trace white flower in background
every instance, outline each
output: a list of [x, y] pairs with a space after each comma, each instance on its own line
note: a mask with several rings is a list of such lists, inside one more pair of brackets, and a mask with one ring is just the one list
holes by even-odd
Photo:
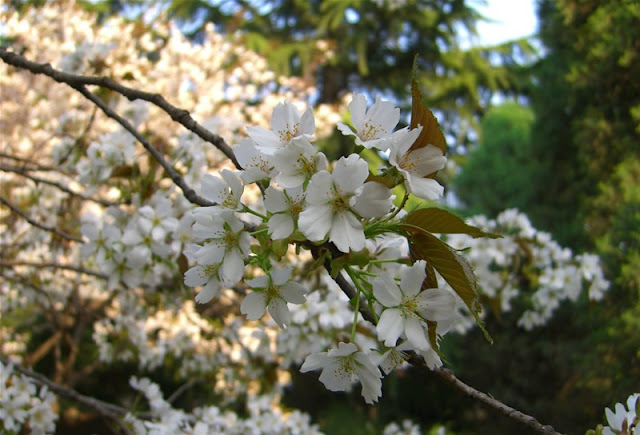
[[268, 225], [269, 232], [273, 240], [285, 239], [293, 233], [299, 215], [303, 210], [305, 203], [305, 194], [300, 186], [282, 191], [278, 190], [273, 187], [269, 187], [265, 192], [264, 203], [266, 210], [274, 214], [269, 218]]
[[376, 329], [380, 340], [384, 340], [384, 345], [390, 347], [395, 346], [398, 339], [404, 334], [415, 349], [426, 350], [430, 348], [425, 332], [423, 319], [434, 321], [446, 321], [454, 315], [455, 300], [452, 294], [447, 291], [438, 289], [428, 289], [421, 291], [422, 284], [426, 277], [425, 266], [427, 262], [420, 260], [403, 272], [399, 287], [390, 275], [382, 275], [374, 278], [372, 282], [374, 296], [385, 308], [380, 316]]
[[121, 280], [130, 288], [139, 285], [142, 280], [143, 267], [147, 265], [149, 250], [142, 246], [138, 246], [131, 248], [127, 248], [122, 245], [114, 245], [111, 255], [98, 264], [102, 272], [108, 275], [108, 289], [111, 290], [115, 289]]
[[443, 169], [446, 164], [446, 158], [443, 154], [442, 150], [430, 144], [424, 147], [412, 150], [410, 149], [422, 130], [422, 125], [412, 130], [404, 129], [400, 130], [394, 135], [395, 139], [391, 147], [389, 158], [389, 162], [399, 170], [405, 178], [408, 191], [421, 198], [431, 200], [435, 200], [442, 196], [444, 189], [435, 179], [425, 177], [439, 170]]
[[392, 140], [392, 133], [398, 122], [400, 117], [400, 110], [394, 106], [394, 104], [388, 101], [384, 101], [377, 97], [375, 103], [367, 110], [367, 101], [364, 94], [356, 94], [351, 102], [348, 106], [351, 114], [351, 121], [356, 131], [355, 132], [348, 126], [341, 122], [336, 123], [338, 128], [344, 135], [352, 135], [356, 137], [356, 144], [361, 145], [367, 148], [376, 148], [383, 151], [390, 147]]
[[210, 174], [205, 174], [202, 179], [202, 195], [208, 199], [223, 207], [233, 210], [238, 210], [243, 207], [240, 202], [244, 189], [241, 179], [234, 172], [224, 168], [220, 173], [223, 180]]
[[233, 148], [234, 154], [243, 170], [240, 176], [245, 184], [253, 183], [260, 180], [273, 178], [275, 172], [271, 161], [272, 157], [260, 152], [255, 142], [248, 138], [244, 138]]
[[247, 315], [248, 320], [257, 320], [264, 314], [267, 309], [272, 317], [281, 328], [285, 328], [291, 319], [291, 314], [286, 303], [303, 304], [306, 300], [305, 296], [306, 290], [304, 287], [297, 283], [290, 281], [292, 268], [274, 268], [269, 274], [257, 277], [245, 282], [255, 291], [245, 297], [240, 308], [242, 313]]
[[201, 207], [193, 211], [195, 222], [193, 226], [193, 234], [205, 242], [193, 255], [194, 259], [201, 265], [210, 265], [216, 263], [222, 263], [218, 272], [222, 285], [230, 286], [236, 284], [242, 277], [244, 270], [244, 259], [250, 252], [250, 236], [244, 229], [244, 223], [235, 216], [233, 212], [215, 207]]
[[[605, 413], [609, 426], [605, 427], [602, 432], [603, 435], [617, 435], [621, 434], [628, 435], [632, 435], [636, 433], [637, 422], [636, 421], [640, 416], [636, 415], [636, 401], [640, 399], [640, 393], [634, 393], [627, 400], [627, 408], [625, 408], [623, 404], [619, 403], [615, 404], [615, 414], [611, 409], [607, 408], [605, 409]], [[631, 428], [631, 427], [636, 422], [636, 427]]]
[[294, 139], [285, 147], [277, 151], [273, 157], [273, 163], [278, 174], [275, 179], [279, 186], [285, 188], [292, 188], [301, 186], [315, 174], [320, 171], [327, 169], [327, 161], [325, 155], [316, 151], [315, 147], [305, 138]]
[[[303, 234], [311, 241], [322, 241], [328, 233], [329, 238], [341, 252], [345, 252], [362, 250], [365, 246], [365, 238], [360, 216], [365, 217], [384, 216], [391, 208], [391, 192], [385, 187], [378, 183], [371, 183], [378, 185], [365, 188], [365, 181], [369, 173], [367, 163], [355, 153], [346, 158], [344, 156], [338, 161], [332, 173], [321, 171], [313, 176], [307, 188], [306, 209], [300, 214], [298, 225]], [[357, 195], [363, 195], [363, 201], [357, 201]]]
[[315, 121], [310, 108], [305, 111], [301, 116], [296, 107], [288, 101], [281, 102], [274, 108], [271, 123], [272, 130], [268, 130], [258, 126], [247, 127], [247, 133], [252, 140], [257, 144], [259, 150], [268, 155], [271, 155], [286, 145], [293, 139], [301, 137], [310, 139], [315, 130]]
[[362, 386], [362, 394], [367, 404], [373, 404], [382, 394], [381, 373], [368, 355], [358, 350], [356, 344], [340, 342], [337, 349], [332, 349], [327, 352], [314, 353], [308, 356], [300, 369], [302, 373], [315, 370], [322, 369], [319, 379], [329, 391], [350, 391], [353, 382], [358, 379]]
[[89, 240], [89, 242], [83, 244], [81, 248], [82, 256], [86, 258], [94, 255], [98, 264], [104, 261], [115, 242], [121, 240], [121, 232], [117, 227], [104, 223], [100, 229], [94, 221], [87, 221], [81, 225], [81, 234]]

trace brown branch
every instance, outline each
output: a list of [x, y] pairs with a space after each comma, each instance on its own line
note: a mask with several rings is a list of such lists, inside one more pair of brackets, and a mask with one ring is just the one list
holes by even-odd
[[82, 242], [82, 239], [66, 233], [54, 227], [50, 227], [39, 223], [32, 219], [28, 216], [21, 210], [13, 204], [4, 198], [0, 196], [0, 202], [10, 208], [14, 212], [19, 215], [23, 218], [30, 224], [41, 229], [46, 231], [51, 232], [63, 238], [71, 241]]
[[0, 47], [0, 57], [7, 64], [30, 71], [35, 74], [43, 74], [61, 83], [65, 83], [76, 89], [89, 85], [101, 86], [121, 94], [131, 101], [142, 100], [150, 102], [163, 110], [174, 120], [204, 140], [212, 144], [234, 163], [236, 167], [240, 168], [232, 149], [222, 138], [203, 127], [192, 118], [188, 111], [174, 106], [168, 102], [161, 94], [146, 92], [124, 86], [107, 77], [88, 76], [66, 73], [52, 68], [50, 64], [32, 62], [17, 54]]
[[45, 386], [50, 390], [58, 395], [82, 404], [96, 411], [101, 415], [113, 421], [118, 424], [123, 433], [130, 434], [132, 433], [122, 421], [122, 418], [130, 412], [127, 409], [87, 396], [81, 394], [75, 390], [52, 381], [42, 374], [32, 371], [10, 361], [5, 357], [0, 354], [0, 361], [5, 365], [11, 365], [14, 370], [30, 378], [37, 384], [41, 386]]
[[[59, 172], [64, 173], [59, 167], [47, 166], [42, 166], [37, 163], [30, 160], [12, 155], [6, 153], [0, 152], [0, 157], [12, 160], [18, 162], [23, 163], [24, 169], [31, 171], [42, 171]], [[30, 165], [33, 166], [27, 169], [26, 165]]]
[[[549, 425], [544, 425], [539, 422], [532, 416], [523, 413], [505, 404], [483, 392], [477, 390], [458, 379], [451, 370], [443, 368], [438, 368], [433, 371], [438, 377], [464, 394], [486, 405], [501, 414], [524, 425], [533, 430], [539, 433], [548, 434], [561, 434]], [[409, 363], [414, 364], [413, 360], [416, 355], [409, 357]], [[424, 364], [424, 359], [421, 363]]]
[[92, 201], [104, 206], [108, 207], [116, 204], [108, 201], [87, 196], [79, 192], [76, 192], [61, 184], [54, 181], [52, 181], [35, 176], [28, 173], [31, 169], [16, 167], [14, 166], [0, 165], [0, 171], [15, 173], [16, 174], [32, 180], [32, 181], [53, 186], [70, 195], [75, 196], [87, 201]]
[[54, 263], [42, 263], [26, 261], [12, 260], [7, 261], [0, 261], [0, 267], [26, 266], [30, 267], [41, 268], [50, 268], [74, 271], [78, 273], [93, 276], [102, 279], [108, 279], [107, 275], [80, 267], [66, 264]]

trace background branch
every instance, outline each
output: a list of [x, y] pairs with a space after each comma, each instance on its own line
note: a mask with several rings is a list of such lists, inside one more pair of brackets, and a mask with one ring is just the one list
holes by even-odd
[[14, 212], [19, 215], [23, 218], [30, 224], [41, 229], [46, 231], [51, 232], [65, 239], [78, 242], [83, 243], [82, 239], [66, 233], [54, 227], [50, 227], [39, 223], [28, 216], [21, 210], [16, 206], [4, 198], [0, 196], [0, 202], [10, 208]]

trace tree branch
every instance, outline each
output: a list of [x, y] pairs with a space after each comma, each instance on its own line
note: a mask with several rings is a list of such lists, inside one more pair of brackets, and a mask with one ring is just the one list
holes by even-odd
[[0, 354], [0, 361], [6, 366], [11, 365], [14, 370], [32, 379], [37, 384], [41, 386], [45, 386], [56, 394], [87, 406], [96, 411], [101, 415], [117, 423], [122, 431], [127, 434], [133, 434], [122, 422], [122, 417], [128, 414], [129, 410], [79, 393], [75, 390], [49, 380], [46, 376], [23, 367], [10, 361], [5, 357]]
[[177, 108], [171, 104], [160, 94], [146, 92], [124, 86], [107, 77], [86, 76], [67, 73], [52, 68], [50, 64], [32, 62], [17, 54], [0, 47], [0, 57], [5, 63], [19, 68], [28, 70], [35, 74], [43, 74], [61, 83], [65, 83], [76, 89], [89, 85], [101, 86], [121, 94], [131, 101], [142, 100], [150, 102], [163, 110], [174, 120], [204, 140], [212, 144], [217, 148], [239, 168], [240, 166], [234, 155], [232, 148], [226, 143], [222, 137], [211, 132], [199, 124], [192, 118], [187, 110]]
[[19, 215], [23, 218], [30, 224], [41, 229], [46, 231], [51, 232], [65, 239], [82, 243], [83, 241], [82, 239], [66, 233], [57, 229], [58, 228], [46, 226], [35, 221], [28, 216], [21, 210], [13, 204], [4, 198], [0, 196], [0, 202], [10, 208], [14, 212]]
[[48, 268], [68, 270], [87, 275], [94, 276], [101, 279], [105, 280], [109, 278], [106, 274], [104, 274], [76, 266], [66, 264], [54, 263], [42, 263], [25, 261], [13, 260], [7, 261], [0, 261], [0, 267], [26, 266], [38, 268]]
[[45, 179], [29, 174], [30, 169], [4, 165], [0, 165], [0, 171], [15, 173], [16, 174], [32, 180], [32, 181], [53, 186], [70, 195], [75, 196], [87, 201], [92, 201], [104, 206], [108, 207], [116, 204], [108, 201], [87, 196], [81, 193], [76, 192], [61, 184], [56, 182]]

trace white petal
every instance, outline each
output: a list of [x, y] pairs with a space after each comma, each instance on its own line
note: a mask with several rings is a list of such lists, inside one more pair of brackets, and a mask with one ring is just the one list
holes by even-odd
[[202, 195], [209, 200], [218, 203], [222, 203], [226, 198], [228, 194], [228, 187], [221, 179], [210, 174], [205, 174], [202, 178], [201, 182], [202, 190]]
[[285, 211], [289, 208], [289, 201], [285, 195], [283, 191], [275, 189], [274, 187], [270, 186], [265, 190], [264, 205], [269, 212], [274, 213]]
[[390, 347], [395, 346], [398, 339], [404, 331], [404, 322], [399, 308], [392, 308], [390, 309], [385, 309], [380, 316], [376, 329], [379, 340], [384, 341], [385, 346]]
[[359, 353], [356, 357], [356, 359], [360, 365], [356, 368], [357, 374], [362, 386], [361, 394], [365, 400], [366, 403], [373, 404], [382, 394], [381, 387], [382, 387], [380, 371], [377, 368], [366, 355]]
[[291, 214], [279, 213], [278, 214], [272, 215], [268, 221], [267, 226], [273, 240], [278, 240], [285, 239], [293, 233], [294, 229], [294, 222]]
[[280, 287], [289, 282], [293, 268], [291, 267], [286, 267], [284, 268], [274, 268], [271, 272], [271, 279], [274, 286]]
[[[377, 97], [375, 102], [368, 111], [366, 117], [369, 118], [369, 123], [379, 129], [381, 133], [385, 135], [396, 127], [400, 117], [400, 111], [392, 102], [383, 100], [379, 97]], [[380, 137], [379, 133], [376, 137]]]
[[415, 165], [414, 170], [410, 171], [413, 175], [420, 177], [424, 177], [442, 169], [446, 166], [447, 159], [443, 154], [441, 149], [430, 144], [426, 146], [412, 151], [408, 154], [407, 159]]
[[427, 289], [418, 296], [419, 304], [418, 311], [424, 318], [435, 321], [447, 320], [453, 316], [456, 303], [455, 299], [449, 291], [437, 289]]
[[333, 195], [333, 182], [332, 175], [325, 171], [321, 171], [313, 175], [307, 187], [307, 193], [306, 198], [307, 204], [313, 206], [325, 204], [330, 201]]
[[270, 314], [274, 320], [283, 330], [290, 321], [291, 314], [288, 308], [287, 304], [283, 299], [278, 297], [273, 297], [270, 301], [268, 305], [268, 310]]
[[236, 200], [240, 200], [244, 189], [244, 187], [240, 178], [234, 172], [227, 169], [223, 169], [220, 174], [230, 188], [233, 195]]
[[361, 217], [377, 217], [382, 216], [388, 213], [392, 207], [391, 195], [392, 191], [382, 184], [375, 182], [368, 182], [364, 184], [361, 193], [356, 197], [356, 201], [353, 208]]
[[302, 304], [306, 302], [306, 289], [302, 285], [293, 282], [289, 282], [283, 286], [280, 290], [282, 296], [287, 302], [295, 304]]
[[327, 357], [327, 352], [317, 353], [308, 355], [305, 360], [300, 369], [300, 373], [305, 373], [311, 371], [317, 370], [326, 366], [332, 359]]
[[382, 275], [372, 279], [373, 291], [374, 295], [377, 301], [386, 307], [395, 307], [400, 305], [402, 301], [402, 294], [393, 278], [387, 275]]
[[246, 128], [248, 136], [257, 144], [258, 150], [267, 155], [272, 155], [283, 146], [274, 132], [257, 126], [251, 126]]
[[225, 254], [224, 260], [220, 269], [219, 275], [223, 284], [229, 286], [235, 285], [242, 277], [244, 270], [244, 263], [241, 256], [237, 250], [233, 249]]
[[410, 176], [407, 180], [409, 187], [410, 192], [419, 197], [424, 199], [431, 200], [436, 200], [443, 194], [444, 188], [436, 180], [429, 178], [423, 178]]
[[405, 272], [402, 277], [400, 284], [400, 288], [405, 296], [416, 296], [421, 290], [422, 284], [426, 277], [426, 273], [425, 269], [426, 263], [424, 260], [419, 260], [410, 267], [405, 269]]
[[353, 193], [357, 189], [363, 185], [369, 174], [368, 165], [366, 161], [356, 154], [352, 154], [346, 158], [343, 157], [337, 162], [332, 175], [333, 180], [337, 187], [344, 192]]
[[199, 263], [204, 264], [210, 264], [219, 263], [222, 259], [225, 253], [225, 249], [217, 242], [212, 242], [206, 244], [197, 250], [194, 255], [194, 259]]
[[422, 325], [422, 323], [417, 317], [411, 316], [406, 318], [404, 323], [405, 329], [405, 333], [409, 342], [418, 350], [425, 350], [429, 348], [429, 344], [426, 335], [425, 330]]
[[332, 227], [333, 217], [333, 211], [327, 206], [312, 206], [307, 208], [299, 215], [298, 226], [301, 232], [311, 241], [318, 241], [323, 240]]
[[209, 276], [205, 272], [204, 266], [200, 265], [196, 265], [185, 272], [184, 277], [184, 283], [186, 286], [193, 287], [204, 285], [209, 280]]
[[348, 391], [351, 389], [352, 379], [355, 374], [356, 373], [348, 372], [342, 367], [340, 359], [331, 363], [325, 367], [320, 376], [319, 379], [329, 391]]
[[338, 342], [338, 348], [333, 348], [328, 352], [328, 356], [333, 357], [347, 356], [358, 351], [358, 347], [353, 343]]
[[392, 135], [393, 139], [393, 143], [391, 147], [390, 162], [395, 166], [397, 166], [397, 162], [401, 160], [403, 156], [407, 153], [422, 131], [422, 126], [418, 126], [417, 128], [410, 130], [407, 127], [397, 131]]
[[198, 303], [205, 303], [210, 301], [214, 297], [218, 294], [220, 287], [218, 279], [212, 278], [202, 290], [196, 295], [195, 300]]
[[312, 110], [309, 107], [303, 114], [300, 119], [300, 124], [299, 133], [301, 134], [312, 135], [315, 131], [315, 122]]
[[248, 320], [256, 320], [260, 319], [265, 312], [266, 308], [266, 295], [262, 292], [253, 292], [246, 296], [242, 302], [240, 307], [241, 313], [246, 315]]
[[356, 94], [351, 101], [348, 106], [351, 116], [351, 121], [353, 125], [359, 132], [365, 121], [365, 117], [367, 102], [366, 98], [364, 94]]
[[346, 253], [350, 250], [357, 251], [364, 249], [365, 245], [365, 236], [361, 224], [355, 216], [350, 212], [343, 212], [335, 215], [333, 221], [330, 232], [330, 239], [336, 246], [339, 250]]
[[343, 135], [348, 136], [348, 135], [357, 136], [357, 134], [347, 125], [339, 121], [336, 125], [338, 129]]
[[266, 289], [269, 285], [269, 277], [266, 275], [262, 275], [249, 280], [246, 280], [246, 284], [250, 286], [251, 288]]

